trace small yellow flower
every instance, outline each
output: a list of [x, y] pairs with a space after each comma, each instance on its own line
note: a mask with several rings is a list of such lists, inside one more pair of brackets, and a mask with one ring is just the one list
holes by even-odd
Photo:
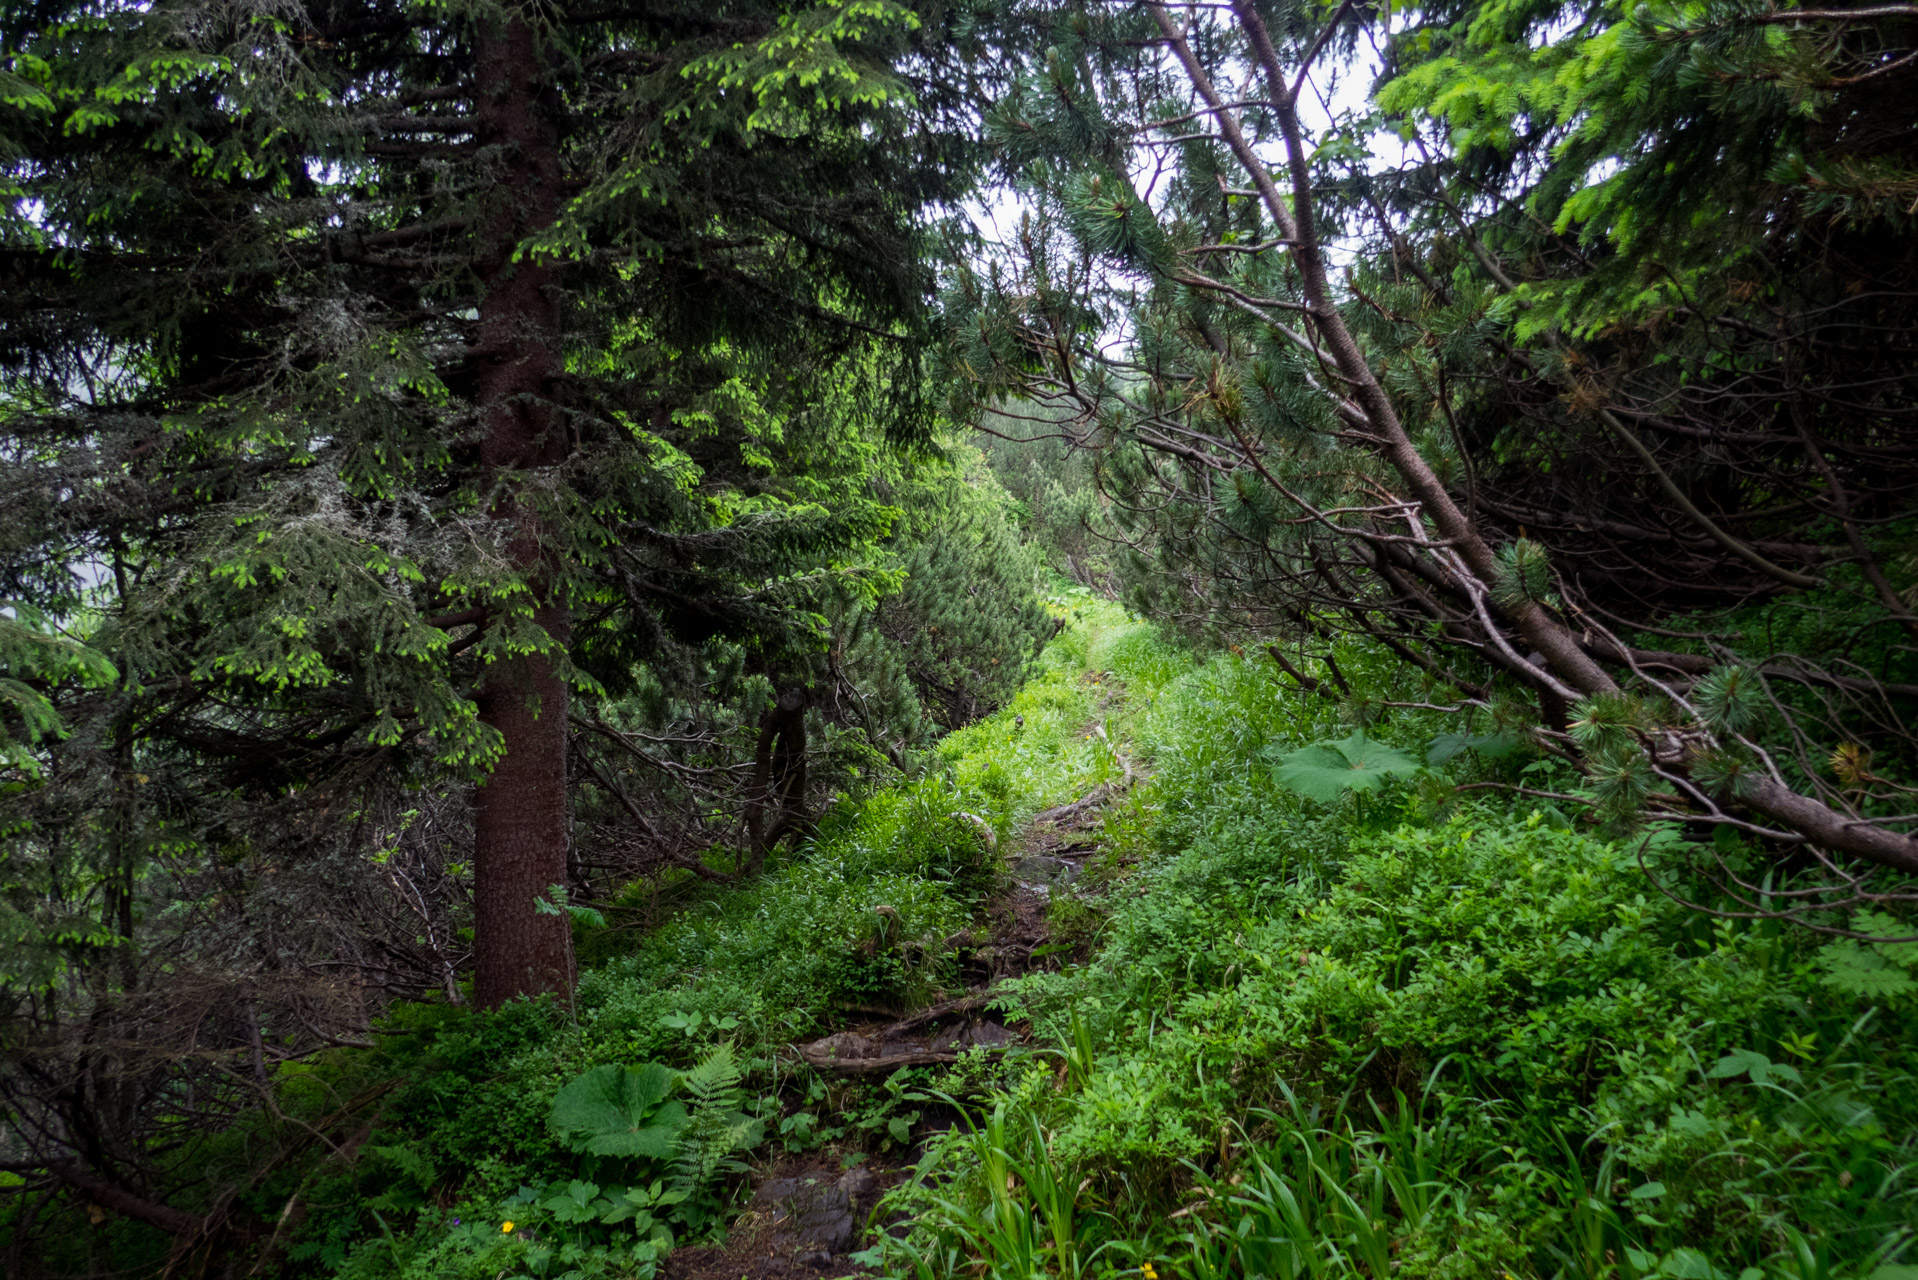
[[1141, 1272], [1144, 1280], [1158, 1280], [1158, 1276], [1156, 1271], [1151, 1263], [1148, 1261], [1141, 1264]]
[[502, 1223], [501, 1229], [502, 1233], [511, 1233], [514, 1229], [515, 1224], [510, 1220]]

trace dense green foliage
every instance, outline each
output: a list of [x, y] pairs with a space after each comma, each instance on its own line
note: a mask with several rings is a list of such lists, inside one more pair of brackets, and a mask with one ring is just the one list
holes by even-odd
[[[1573, 828], [1558, 805], [1470, 788], [1518, 780], [1544, 791], [1579, 785], [1571, 768], [1485, 732], [1462, 742], [1440, 712], [1382, 711], [1357, 734], [1337, 701], [1302, 697], [1268, 658], [1196, 655], [1083, 595], [1038, 675], [997, 715], [942, 738], [922, 779], [842, 801], [807, 848], [738, 888], [677, 874], [575, 922], [587, 968], [573, 1013], [529, 1003], [490, 1016], [433, 1004], [395, 1009], [375, 1051], [344, 1050], [281, 1071], [279, 1114], [195, 1143], [194, 1158], [234, 1176], [278, 1125], [322, 1125], [346, 1100], [380, 1092], [376, 1125], [346, 1162], [312, 1153], [264, 1177], [248, 1197], [309, 1206], [288, 1236], [288, 1264], [356, 1278], [644, 1273], [659, 1250], [726, 1222], [734, 1181], [722, 1150], [695, 1179], [674, 1142], [704, 1109], [729, 1146], [899, 1150], [951, 1095], [973, 1120], [928, 1143], [920, 1176], [893, 1197], [914, 1228], [874, 1256], [922, 1276], [1115, 1274], [1381, 1276], [1863, 1276], [1901, 1252], [1918, 1218], [1904, 1177], [1918, 1126], [1908, 1104], [1917, 947], [1825, 940], [1780, 922], [1715, 919], [1656, 893], [1640, 866], [1683, 876], [1684, 860], [1670, 838], [1610, 840]], [[1036, 1050], [863, 1085], [824, 1080], [782, 1061], [781, 1046], [832, 1027], [846, 1005], [909, 1008], [955, 983], [942, 940], [966, 928], [999, 882], [998, 863], [960, 811], [984, 815], [1003, 845], [1030, 813], [1120, 778], [1122, 757], [1146, 778], [1105, 811], [1103, 849], [1082, 889], [1055, 897], [1053, 919], [1096, 938], [1090, 963], [1011, 982], [1001, 1003], [1033, 1021]], [[1312, 748], [1395, 765], [1371, 787], [1297, 786], [1285, 762]], [[1407, 681], [1391, 654], [1350, 643], [1338, 663], [1359, 694], [1385, 698]], [[137, 1265], [146, 1227], [115, 1226], [119, 1265]], [[735, 1081], [701, 1096], [698, 1070]]]
[[[1670, 838], [1607, 841], [1571, 828], [1556, 806], [1454, 791], [1500, 778], [1563, 786], [1568, 770], [1528, 752], [1465, 753], [1371, 793], [1307, 799], [1276, 780], [1271, 762], [1346, 734], [1334, 704], [1288, 696], [1285, 677], [1265, 659], [1187, 656], [1138, 626], [1118, 625], [1096, 646], [1127, 702], [1108, 723], [1153, 774], [1107, 821], [1110, 890], [1088, 901], [1105, 919], [1091, 964], [1012, 983], [1010, 998], [1058, 1053], [1004, 1066], [1004, 1094], [977, 1102], [978, 1131], [956, 1130], [928, 1161], [926, 1183], [899, 1193], [916, 1229], [889, 1254], [924, 1276], [960, 1274], [980, 1256], [1000, 1275], [1102, 1274], [1150, 1264], [1188, 1276], [1739, 1276], [1861, 1276], [1907, 1247], [1918, 1219], [1905, 1171], [1918, 1138], [1918, 1117], [1908, 1105], [1914, 1022], [1904, 975], [1918, 965], [1918, 945], [1883, 945], [1869, 955], [1774, 922], [1715, 919], [1656, 893], [1640, 870], [1677, 858]], [[1370, 751], [1424, 758], [1446, 721], [1403, 711], [1367, 728]], [[1356, 689], [1382, 697], [1405, 678], [1388, 654], [1354, 645], [1339, 656]]]
[[219, 1275], [341, 1280], [640, 1280], [785, 1273], [771, 1187], [866, 1164], [880, 1199], [856, 1265], [902, 1280], [1909, 1280], [1918, 1275], [1918, 816], [1918, 9], [1907, 3], [1780, 8], [1770, 0], [1447, 0], [1419, 9], [1336, 0], [722, 0], [698, 6], [394, 0], [27, 0], [0, 8], [0, 1251], [7, 1278]]
[[[1212, 643], [1368, 636], [1432, 677], [1433, 700], [1481, 710], [1534, 701], [1531, 734], [1587, 758], [1614, 816], [1655, 812], [1751, 823], [1784, 850], [1809, 842], [1859, 863], [1835, 874], [1833, 905], [1898, 894], [1918, 864], [1906, 803], [1915, 774], [1912, 525], [1914, 248], [1909, 210], [1890, 196], [1911, 189], [1915, 25], [1909, 10], [1472, 3], [1414, 10], [1282, 3], [1080, 5], [1066, 1], [1020, 7], [1044, 33], [1018, 52], [1019, 78], [985, 120], [1026, 208], [1016, 232], [952, 274], [944, 357], [958, 402], [985, 427], [1090, 458], [1100, 500], [1082, 506], [1132, 608]], [[1366, 106], [1334, 111], [1324, 98], [1339, 75], [1377, 72]], [[1731, 680], [1766, 717], [1728, 720], [1706, 705]], [[1863, 888], [1871, 864], [1892, 872], [1884, 888]]]
[[[91, 1160], [150, 1168], [165, 1202], [200, 1212], [229, 1180], [249, 1180], [248, 1161], [205, 1160], [203, 1142], [174, 1129], [179, 1090], [195, 1096], [195, 1123], [251, 1125], [259, 1080], [335, 1040], [364, 1038], [386, 1000], [443, 991], [458, 999], [471, 943], [473, 868], [462, 847], [462, 788], [445, 784], [408, 793], [394, 775], [357, 779], [358, 812], [337, 813], [338, 788], [262, 795], [211, 788], [200, 761], [163, 735], [136, 738], [116, 771], [100, 771], [102, 722], [142, 696], [118, 684], [103, 655], [122, 658], [111, 621], [80, 632], [93, 648], [20, 624], [7, 637], [33, 647], [14, 671], [57, 671], [61, 678], [26, 687], [72, 736], [58, 740], [48, 719], [25, 721], [44, 736], [30, 762], [49, 775], [44, 785], [22, 770], [4, 797], [13, 815], [2, 902], [9, 1121], [47, 1138], [101, 1131]], [[757, 718], [774, 693], [738, 645], [713, 640], [677, 669], [636, 671], [638, 693], [581, 708], [622, 733], [680, 739], [650, 749], [694, 775], [691, 783], [608, 742], [576, 741], [582, 869], [570, 895], [584, 963], [623, 962], [583, 974], [580, 1001], [632, 1006], [631, 1021], [591, 1042], [607, 1062], [629, 1050], [677, 1060], [682, 1038], [657, 1027], [663, 1014], [784, 1008], [822, 1017], [830, 992], [897, 985], [912, 973], [816, 948], [823, 932], [854, 945], [870, 931], [873, 895], [893, 902], [914, 936], [960, 928], [965, 913], [909, 877], [895, 888], [886, 867], [923, 875], [925, 858], [951, 859], [949, 806], [924, 827], [926, 801], [876, 831], [868, 817], [858, 850], [767, 871], [764, 891], [785, 907], [746, 942], [718, 916], [652, 935], [641, 963], [631, 941], [659, 918], [653, 901], [683, 899], [689, 888], [656, 843], [637, 843], [607, 784], [643, 800], [665, 837], [724, 871], [738, 863], [736, 791], [701, 789], [701, 767], [721, 774], [752, 760]], [[1000, 704], [1015, 692], [1051, 622], [1031, 597], [1031, 560], [1014, 540], [990, 478], [958, 462], [875, 460], [870, 492], [902, 513], [895, 529], [862, 552], [879, 591], [826, 597], [818, 619], [840, 704], [819, 710], [808, 804], [840, 791], [864, 797], [925, 759], [944, 699], [957, 687], [976, 707]], [[646, 993], [617, 978], [736, 949], [768, 977], [751, 999], [722, 984]], [[751, 888], [727, 900], [749, 921], [760, 908]], [[279, 1207], [248, 1199], [242, 1208], [271, 1220]], [[922, 849], [884, 852], [922, 828]], [[268, 1125], [267, 1143], [311, 1140]], [[326, 1094], [308, 1120], [332, 1114], [340, 1099]], [[365, 986], [332, 975], [374, 969]], [[129, 885], [97, 871], [103, 858]], [[90, 1070], [105, 1078], [76, 1091]], [[417, 1070], [444, 1070], [431, 1056]]]
[[[593, 64], [568, 83], [579, 103], [564, 132], [570, 204], [521, 272], [544, 260], [570, 303], [548, 336], [565, 390], [541, 387], [575, 445], [534, 459], [484, 458], [474, 419], [488, 409], [480, 327], [498, 151], [479, 104], [459, 110], [495, 12], [484, 7], [383, 24], [381, 6], [327, 5], [302, 16], [178, 5], [10, 7], [3, 152], [8, 162], [5, 405], [10, 468], [6, 595], [51, 613], [100, 608], [149, 701], [182, 675], [192, 682], [147, 715], [190, 720], [209, 696], [250, 714], [184, 735], [240, 784], [305, 780], [282, 738], [312, 753], [335, 744], [399, 770], [484, 764], [499, 748], [471, 705], [472, 666], [543, 648], [525, 576], [496, 526], [503, 472], [564, 466], [515, 500], [540, 507], [547, 567], [573, 603], [574, 681], [583, 690], [626, 686], [636, 663], [670, 666], [676, 649], [721, 633], [777, 659], [804, 639], [828, 566], [856, 578], [860, 548], [884, 534], [893, 514], [867, 484], [880, 432], [925, 436], [930, 426], [901, 344], [854, 337], [862, 324], [904, 338], [924, 284], [913, 216], [959, 158], [877, 145], [912, 124], [887, 104], [908, 92], [890, 69], [918, 18], [899, 8], [841, 30], [825, 15], [773, 7], [734, 15], [764, 46], [646, 26], [551, 30], [565, 57]], [[807, 58], [836, 91], [785, 88], [778, 57]], [[484, 635], [444, 619], [489, 606]], [[781, 27], [806, 31], [796, 50], [770, 38]], [[632, 44], [630, 63], [599, 52]], [[788, 138], [768, 124], [793, 112]]]
[[484, 1003], [573, 985], [567, 919], [664, 864], [740, 876], [806, 829], [831, 793], [910, 766], [939, 725], [989, 709], [1015, 689], [1046, 627], [993, 487], [965, 452], [939, 439], [921, 368], [933, 206], [964, 191], [979, 150], [954, 113], [966, 87], [940, 10], [743, 3], [719, 11], [584, 12], [355, 0], [284, 6], [168, 3], [6, 5], [0, 109], [0, 512], [0, 998], [10, 1161], [102, 1180], [178, 1234], [173, 1200], [198, 1201], [211, 1249], [230, 1223], [179, 1133], [183, 1090], [191, 1130], [242, 1120], [277, 1064], [365, 1034], [387, 1002], [432, 993]]
[[[1653, 891], [1640, 864], [1684, 866], [1670, 840], [1605, 840], [1573, 829], [1555, 805], [1457, 789], [1519, 777], [1544, 790], [1572, 783], [1569, 768], [1491, 741], [1461, 749], [1435, 712], [1398, 712], [1365, 728], [1370, 752], [1443, 763], [1315, 800], [1284, 785], [1281, 762], [1303, 748], [1353, 737], [1334, 702], [1298, 699], [1267, 659], [1196, 656], [1081, 596], [1081, 621], [1049, 649], [1046, 669], [999, 715], [944, 739], [925, 780], [841, 805], [809, 851], [737, 890], [681, 882], [663, 924], [633, 935], [582, 924], [588, 955], [575, 1020], [533, 1007], [491, 1019], [427, 1008], [404, 1016], [379, 1056], [344, 1056], [340, 1066], [379, 1080], [399, 1066], [415, 1081], [385, 1112], [364, 1158], [294, 1248], [364, 1277], [540, 1273], [549, 1247], [589, 1270], [643, 1266], [654, 1221], [682, 1233], [720, 1210], [722, 1183], [652, 1213], [644, 1233], [612, 1214], [628, 1195], [670, 1195], [669, 1175], [598, 1163], [553, 1100], [651, 1061], [688, 1065], [735, 1045], [753, 1088], [741, 1122], [764, 1124], [771, 1149], [898, 1147], [945, 1092], [974, 1118], [930, 1144], [917, 1181], [894, 1195], [915, 1229], [878, 1256], [940, 1277], [984, 1260], [993, 1275], [1136, 1273], [1142, 1263], [1175, 1275], [1691, 1276], [1862, 1277], [1904, 1248], [1918, 1215], [1903, 1177], [1918, 1127], [1908, 1103], [1916, 947], [1828, 941], [1778, 922], [1713, 919]], [[976, 832], [950, 812], [979, 812], [1007, 839], [1026, 815], [1118, 776], [1114, 747], [1151, 775], [1109, 810], [1090, 889], [1054, 902], [1055, 919], [1089, 912], [1098, 943], [1090, 964], [1013, 981], [1004, 1003], [1033, 1020], [1038, 1052], [965, 1063], [940, 1080], [914, 1070], [878, 1086], [834, 1084], [780, 1063], [779, 1047], [831, 1027], [844, 1004], [908, 1007], [953, 982], [939, 942], [971, 921], [997, 877]], [[1351, 644], [1339, 663], [1357, 689], [1383, 696], [1405, 679], [1389, 655]], [[439, 1184], [459, 1188], [453, 1202], [409, 1202]], [[470, 1169], [451, 1181], [420, 1170]]]
[[[630, 722], [674, 739], [640, 798], [658, 815], [644, 836], [652, 858], [694, 859], [723, 817], [748, 829], [748, 863], [805, 825], [819, 799], [791, 758], [804, 724], [759, 733], [769, 704], [887, 684], [879, 717], [827, 712], [882, 746], [925, 736], [918, 692], [955, 697], [951, 675], [922, 659], [905, 697], [884, 644], [835, 663], [834, 629], [893, 593], [914, 554], [964, 564], [929, 510], [915, 540], [902, 506], [928, 503], [988, 534], [994, 518], [938, 490], [935, 425], [921, 370], [933, 206], [965, 191], [979, 150], [955, 114], [967, 84], [941, 13], [891, 5], [732, 4], [723, 13], [329, 1], [300, 6], [168, 3], [7, 5], [0, 115], [0, 445], [7, 459], [0, 597], [20, 617], [3, 649], [6, 742], [35, 741], [55, 767], [8, 750], [13, 772], [37, 775], [5, 798], [20, 975], [79, 945], [85, 995], [13, 1015], [55, 1038], [148, 991], [156, 945], [137, 928], [225, 865], [317, 853], [406, 830], [413, 789], [432, 788], [437, 826], [471, 831], [456, 874], [414, 865], [407, 912], [425, 916], [430, 985], [448, 990], [467, 950], [482, 1003], [571, 984], [565, 926], [538, 906], [553, 883], [588, 889], [571, 849], [570, 736], [609, 699], [721, 705], [692, 723]], [[1037, 639], [1029, 601], [1002, 586], [963, 642], [987, 640], [1012, 671]], [[369, 956], [359, 922], [346, 948], [300, 940], [279, 963], [347, 966], [393, 994], [420, 982]], [[307, 1022], [281, 1011], [217, 1038], [301, 1036]], [[96, 651], [83, 665], [54, 663], [34, 618]], [[133, 1171], [146, 1157], [105, 1138], [87, 1160]], [[82, 1121], [69, 1115], [50, 1126], [65, 1147]], [[261, 964], [279, 948], [241, 928]], [[472, 909], [447, 921], [453, 881]], [[981, 708], [1004, 689], [956, 694]], [[724, 783], [687, 796], [689, 777]]]
[[[277, 1068], [272, 1113], [242, 1112], [226, 1131], [192, 1135], [170, 1152], [168, 1196], [189, 1212], [238, 1183], [238, 1209], [273, 1222], [293, 1197], [301, 1211], [279, 1238], [283, 1266], [360, 1275], [494, 1275], [505, 1265], [617, 1275], [651, 1262], [655, 1239], [711, 1232], [733, 1190], [724, 1150], [695, 1178], [681, 1168], [684, 1127], [671, 1154], [596, 1152], [568, 1087], [595, 1070], [667, 1072], [736, 1061], [753, 1092], [719, 1100], [689, 1097], [698, 1075], [679, 1077], [663, 1105], [750, 1121], [733, 1145], [754, 1146], [761, 1123], [795, 1148], [849, 1135], [897, 1144], [891, 1126], [916, 1110], [882, 1088], [872, 1097], [814, 1085], [812, 1109], [789, 1107], [778, 1052], [791, 1039], [830, 1025], [843, 1004], [909, 1004], [954, 976], [941, 940], [965, 927], [998, 875], [976, 829], [954, 812], [979, 814], [1004, 834], [1036, 806], [1078, 794], [1110, 772], [1110, 762], [1074, 748], [1097, 691], [1079, 683], [1078, 649], [1062, 642], [1002, 717], [945, 736], [918, 781], [846, 797], [823, 817], [817, 837], [736, 889], [670, 869], [574, 914], [584, 972], [570, 1013], [546, 1003], [516, 1004], [493, 1016], [442, 1003], [397, 1005], [373, 1033], [378, 1048], [334, 1050]], [[77, 1209], [41, 1203], [37, 1265], [54, 1272], [157, 1264], [167, 1250], [161, 1232], [119, 1217], [104, 1233], [69, 1236], [48, 1229]], [[631, 1090], [639, 1132], [680, 1124]], [[7, 1212], [17, 1216], [36, 1201], [13, 1198]]]

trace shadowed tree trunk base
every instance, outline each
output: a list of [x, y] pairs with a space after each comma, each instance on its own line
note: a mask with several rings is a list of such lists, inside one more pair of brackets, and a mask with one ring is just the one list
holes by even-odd
[[[540, 912], [538, 901], [552, 902], [551, 886], [567, 881], [566, 714], [568, 691], [548, 658], [533, 656], [508, 665], [488, 680], [481, 696], [482, 718], [505, 737], [505, 756], [475, 794], [475, 933], [479, 941], [473, 997], [482, 1008], [493, 1008], [519, 995], [570, 992], [573, 977], [570, 920], [565, 913]], [[567, 611], [550, 605], [534, 618], [561, 645], [568, 636]]]

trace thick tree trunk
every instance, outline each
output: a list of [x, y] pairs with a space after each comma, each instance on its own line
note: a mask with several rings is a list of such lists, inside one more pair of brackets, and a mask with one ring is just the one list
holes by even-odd
[[[520, 995], [570, 992], [572, 977], [571, 935], [568, 917], [537, 911], [536, 900], [551, 897], [550, 886], [567, 880], [566, 712], [567, 690], [548, 659], [534, 658], [513, 663], [487, 682], [481, 697], [482, 716], [505, 737], [506, 755], [475, 795], [475, 915], [476, 945], [475, 1002], [491, 1008]], [[535, 620], [560, 642], [568, 636], [566, 611], [555, 606], [538, 611]]]
[[[569, 636], [570, 616], [555, 587], [541, 514], [518, 496], [514, 473], [558, 465], [566, 456], [564, 424], [552, 410], [551, 383], [560, 366], [560, 312], [554, 267], [529, 258], [514, 259], [518, 244], [555, 221], [561, 198], [558, 131], [540, 39], [523, 20], [513, 18], [483, 30], [478, 41], [476, 100], [479, 142], [498, 168], [480, 225], [479, 400], [485, 434], [480, 453], [489, 477], [499, 486], [492, 515], [503, 524], [511, 568], [525, 576], [538, 602], [533, 620], [561, 645]], [[568, 692], [549, 657], [533, 655], [495, 665], [480, 691], [481, 718], [503, 735], [505, 756], [475, 795], [476, 1003], [491, 1008], [520, 995], [571, 992], [572, 969], [570, 922], [565, 915], [538, 912], [536, 902], [566, 880], [568, 834], [565, 755]]]

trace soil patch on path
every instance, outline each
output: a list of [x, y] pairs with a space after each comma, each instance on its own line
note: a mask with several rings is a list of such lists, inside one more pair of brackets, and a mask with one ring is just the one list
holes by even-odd
[[[1006, 1047], [1024, 1039], [1025, 1026], [1003, 1024], [987, 1009], [1001, 980], [1065, 963], [1077, 947], [1055, 943], [1051, 924], [1057, 897], [1097, 893], [1086, 873], [1087, 862], [1101, 851], [1105, 809], [1136, 782], [1134, 767], [1120, 756], [1123, 777], [1031, 817], [1005, 851], [1007, 878], [1001, 890], [986, 904], [981, 925], [947, 940], [967, 984], [966, 992], [903, 1016], [869, 1019], [793, 1048], [799, 1057], [820, 1071], [881, 1077], [903, 1067], [951, 1063], [975, 1047]], [[848, 1255], [861, 1247], [874, 1208], [885, 1192], [912, 1174], [910, 1166], [862, 1165], [843, 1170], [834, 1151], [779, 1158], [755, 1173], [753, 1200], [732, 1228], [727, 1245], [674, 1251], [662, 1271], [666, 1280], [785, 1280], [866, 1273]], [[1088, 723], [1084, 736], [1105, 738], [1101, 723]]]
[[828, 1150], [782, 1157], [755, 1173], [755, 1191], [747, 1208], [731, 1226], [726, 1245], [676, 1249], [662, 1265], [662, 1280], [782, 1280], [866, 1273], [848, 1255], [860, 1247], [865, 1229], [882, 1194], [911, 1174], [911, 1166], [861, 1164], [842, 1169], [838, 1153]]

